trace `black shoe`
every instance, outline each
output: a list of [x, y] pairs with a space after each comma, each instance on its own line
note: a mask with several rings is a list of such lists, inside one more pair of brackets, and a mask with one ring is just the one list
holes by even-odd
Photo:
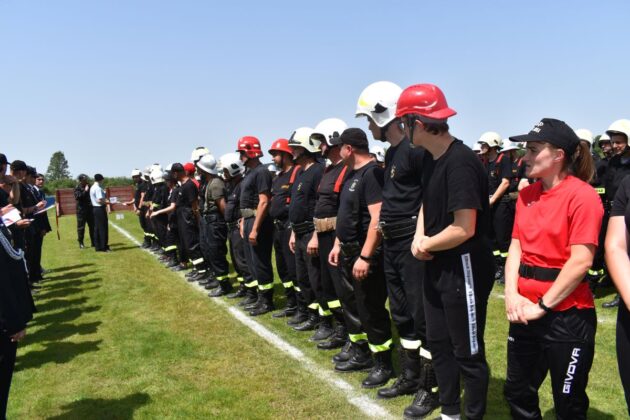
[[167, 268], [173, 268], [179, 266], [179, 261], [171, 258], [172, 259], [169, 259], [166, 265]]
[[368, 376], [362, 382], [362, 387], [370, 389], [382, 386], [386, 384], [394, 376], [394, 372], [392, 363], [391, 350], [388, 350], [380, 352], [374, 354], [375, 364]]
[[198, 271], [195, 269], [193, 269], [185, 275], [185, 278], [188, 279], [194, 277], [198, 275]]
[[268, 300], [264, 300], [260, 302], [259, 303], [259, 304], [249, 312], [249, 315], [255, 317], [255, 316], [259, 316], [270, 312], [276, 309], [272, 302], [266, 301]]
[[[249, 288], [251, 289], [247, 289], [245, 299], [238, 303], [239, 306], [243, 307], [250, 306], [257, 303], [259, 299], [257, 291], [255, 288]], [[249, 310], [253, 309], [253, 307], [251, 308], [246, 308], [244, 309]]]
[[79, 247], [80, 249], [84, 249], [85, 247], [83, 243], [81, 242], [79, 242]]
[[234, 292], [227, 295], [227, 298], [230, 299], [234, 299], [241, 298], [246, 296], [246, 288], [242, 285], [240, 285], [238, 289]]
[[[200, 282], [199, 284], [203, 286], [205, 289], [206, 290], [211, 290], [216, 288], [220, 286], [220, 282], [214, 278], [210, 279], [208, 279], [202, 283]], [[230, 290], [232, 290], [231, 288], [230, 286]]]
[[151, 246], [150, 242], [149, 242], [145, 240], [141, 246], [143, 249], [147, 249], [151, 247]]
[[439, 407], [438, 392], [430, 392], [420, 387], [411, 405], [405, 408], [403, 416], [404, 420], [410, 420], [423, 419], [434, 410]]
[[397, 379], [391, 387], [380, 389], [376, 395], [380, 398], [384, 398], [389, 399], [404, 395], [412, 395], [416, 393], [420, 386], [420, 381], [422, 362], [418, 350], [412, 350], [400, 349], [400, 357], [401, 373]]
[[280, 318], [287, 318], [291, 317], [295, 314], [297, 310], [297, 306], [286, 306], [285, 308], [273, 314], [272, 317], [277, 319]]
[[315, 333], [308, 340], [315, 342], [324, 340], [328, 338], [334, 334], [334, 331], [332, 327], [332, 320], [331, 316], [321, 317], [321, 321]]
[[304, 311], [303, 311], [298, 308], [292, 317], [287, 321], [287, 325], [293, 327], [295, 327], [305, 322], [308, 318], [308, 314]]
[[619, 306], [620, 302], [620, 296], [618, 293], [611, 301], [603, 303], [602, 306], [604, 308], [614, 308]]
[[186, 268], [180, 264], [176, 264], [178, 265], [171, 267], [171, 270], [175, 272], [179, 272], [187, 270], [186, 269]]
[[342, 348], [342, 350], [331, 358], [333, 363], [338, 363], [348, 361], [351, 357], [352, 356], [351, 351], [351, 341], [347, 339], [346, 340], [346, 341]]
[[496, 271], [494, 277], [495, 280], [497, 281], [503, 278], [504, 276], [504, 268], [503, 264], [497, 264]]
[[335, 366], [335, 370], [339, 372], [352, 372], [368, 370], [372, 369], [374, 365], [374, 362], [369, 351], [367, 343], [358, 344], [356, 343], [352, 343], [350, 352], [353, 354], [347, 361], [338, 362]]
[[311, 311], [311, 312], [306, 321], [292, 328], [296, 331], [304, 332], [305, 331], [313, 331], [319, 326], [320, 322], [319, 316], [316, 311]]
[[207, 295], [210, 297], [219, 297], [228, 295], [233, 290], [232, 286], [228, 280], [226, 280], [220, 284], [219, 287], [216, 288]]
[[345, 345], [347, 338], [347, 333], [344, 324], [338, 324], [335, 329], [335, 331], [327, 340], [319, 342], [316, 347], [321, 350], [330, 350], [334, 349], [341, 348]]

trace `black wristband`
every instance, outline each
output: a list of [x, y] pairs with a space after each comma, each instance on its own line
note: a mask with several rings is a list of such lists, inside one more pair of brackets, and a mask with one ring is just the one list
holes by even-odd
[[552, 312], [552, 309], [546, 306], [543, 301], [542, 296], [540, 299], [539, 297], [538, 303], [539, 307], [543, 309], [546, 313], [548, 313]]
[[362, 255], [360, 255], [359, 258], [364, 261], [368, 263], [371, 263], [372, 262], [372, 258], [370, 257], [366, 257]]

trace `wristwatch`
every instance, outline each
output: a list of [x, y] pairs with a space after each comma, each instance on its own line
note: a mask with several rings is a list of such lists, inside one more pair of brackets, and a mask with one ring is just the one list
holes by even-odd
[[368, 263], [371, 263], [372, 262], [372, 258], [370, 257], [366, 257], [362, 255], [360, 255], [359, 258], [364, 261]]
[[545, 305], [543, 301], [543, 297], [539, 298], [538, 303], [539, 307], [543, 309], [546, 313], [548, 313], [552, 312], [552, 309]]

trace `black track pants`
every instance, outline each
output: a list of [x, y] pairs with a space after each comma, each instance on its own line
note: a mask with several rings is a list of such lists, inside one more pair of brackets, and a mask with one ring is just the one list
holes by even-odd
[[413, 256], [411, 250], [412, 236], [404, 238], [383, 241], [384, 259], [384, 270], [389, 300], [389, 305], [392, 319], [399, 333], [402, 347], [413, 350], [427, 346], [426, 339], [426, 322], [424, 313], [423, 296], [424, 263]]
[[346, 290], [354, 289], [358, 319], [350, 311], [347, 315], [349, 306], [342, 297], [342, 301], [347, 327], [351, 341], [358, 341], [355, 336], [364, 332], [368, 341], [372, 353], [389, 350], [392, 345], [391, 322], [385, 304], [387, 297], [387, 293], [382, 265], [382, 253], [376, 253], [368, 275], [366, 279], [358, 281], [352, 276], [352, 269], [358, 257], [340, 256], [341, 276], [344, 283], [353, 285]]
[[252, 287], [257, 285], [259, 290], [264, 291], [273, 291], [273, 271], [271, 257], [273, 245], [273, 224], [270, 218], [266, 216], [261, 225], [257, 237], [257, 245], [252, 245], [248, 239], [254, 224], [255, 218], [252, 217], [244, 219], [244, 231], [245, 255], [247, 263], [250, 268], [255, 284], [247, 283]]
[[586, 419], [589, 401], [586, 391], [589, 373], [593, 362], [596, 325], [595, 309], [579, 309], [573, 308], [562, 312], [553, 312], [538, 320], [530, 322], [526, 325], [520, 324], [511, 324], [508, 339], [508, 350], [507, 375], [504, 391], [513, 419], [542, 419], [538, 398], [538, 390], [548, 373], [550, 372], [556, 419], [567, 420]]
[[460, 382], [463, 378], [465, 394], [465, 413], [467, 418], [475, 419], [482, 418], [485, 412], [489, 377], [489, 372], [485, 355], [484, 332], [485, 328], [488, 297], [493, 283], [494, 266], [492, 254], [488, 249], [460, 255], [440, 256], [425, 263], [426, 271], [424, 282], [424, 300], [427, 330], [427, 339], [432, 356], [439, 389], [439, 398], [443, 414], [455, 415], [460, 413]]

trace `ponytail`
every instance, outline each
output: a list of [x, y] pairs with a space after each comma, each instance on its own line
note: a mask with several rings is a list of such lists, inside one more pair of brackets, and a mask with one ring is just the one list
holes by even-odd
[[595, 174], [595, 167], [588, 143], [581, 141], [576, 151], [568, 163], [568, 166], [570, 173], [587, 183], [591, 182]]

